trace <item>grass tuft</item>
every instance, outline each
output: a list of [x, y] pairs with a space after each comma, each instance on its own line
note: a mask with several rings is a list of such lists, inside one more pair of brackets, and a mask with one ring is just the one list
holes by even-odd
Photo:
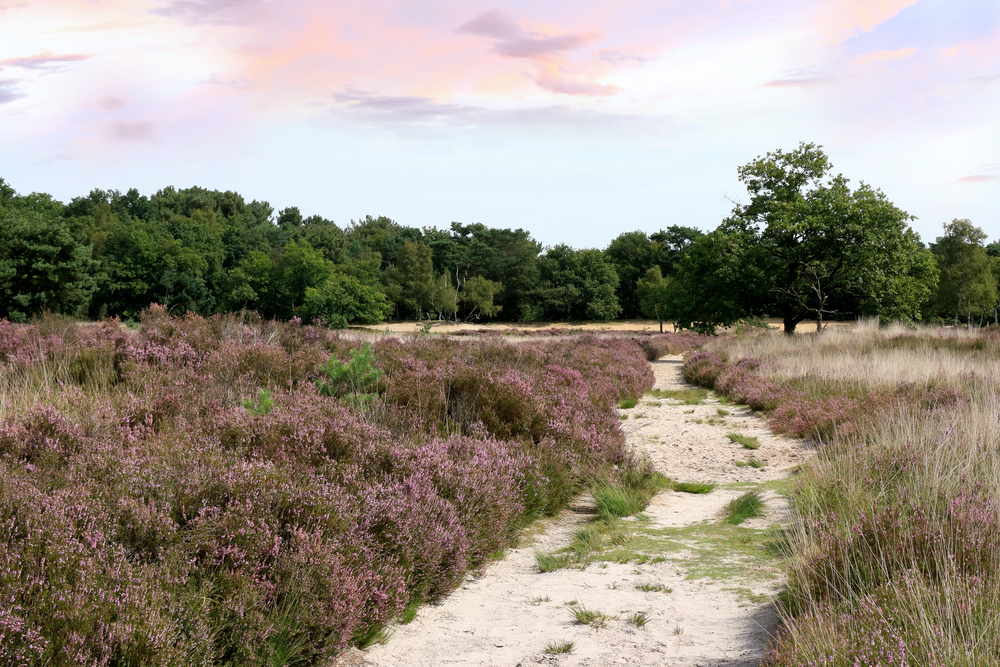
[[754, 450], [759, 449], [761, 445], [759, 441], [756, 437], [743, 435], [737, 432], [731, 432], [726, 434], [731, 442], [742, 445], [745, 449]]
[[408, 602], [400, 616], [400, 624], [409, 624], [417, 617], [419, 608], [422, 603], [422, 599], [420, 596], [416, 596]]
[[568, 554], [552, 554], [536, 553], [535, 556], [537, 565], [541, 573], [546, 573], [569, 567], [573, 564], [572, 557]]
[[577, 623], [584, 625], [588, 625], [595, 628], [602, 628], [610, 617], [603, 613], [598, 611], [589, 609], [584, 606], [573, 606], [570, 610], [573, 617]]
[[634, 584], [634, 589], [645, 592], [657, 592], [670, 593], [674, 590], [659, 582], [638, 582]]
[[764, 503], [759, 491], [752, 490], [729, 502], [725, 508], [725, 522], [732, 525], [737, 525], [748, 519], [759, 517], [764, 515]]
[[645, 612], [636, 612], [629, 615], [628, 618], [629, 622], [630, 622], [637, 627], [642, 627], [646, 625], [650, 620], [648, 614]]
[[638, 403], [638, 399], [634, 398], [627, 398], [620, 401], [619, 400], [618, 407], [622, 409], [630, 409], [635, 407]]
[[673, 485], [673, 491], [695, 494], [710, 494], [716, 487], [716, 485], [712, 483], [690, 482], [678, 482]]
[[606, 522], [612, 522], [617, 519], [634, 515], [644, 510], [650, 501], [651, 495], [646, 489], [623, 488], [606, 485], [599, 485], [593, 492], [599, 517]]
[[544, 650], [545, 654], [553, 655], [564, 654], [571, 654], [574, 649], [574, 644], [571, 640], [565, 642], [547, 644]]

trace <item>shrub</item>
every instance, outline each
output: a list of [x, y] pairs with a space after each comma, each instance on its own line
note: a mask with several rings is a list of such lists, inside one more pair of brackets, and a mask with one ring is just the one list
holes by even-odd
[[112, 323], [90, 326], [43, 321], [26, 326], [0, 322], [0, 593], [0, 663], [9, 664], [256, 665], [281, 661], [322, 665], [348, 646], [379, 640], [386, 625], [418, 600], [436, 601], [515, 538], [521, 525], [540, 514], [557, 512], [578, 491], [591, 484], [631, 490], [646, 498], [658, 482], [627, 450], [614, 406], [652, 386], [650, 366], [635, 340], [587, 336], [514, 345], [490, 339], [383, 338], [362, 346], [324, 328], [262, 321], [252, 315], [172, 317], [156, 306], [143, 313], [138, 330], [126, 331]]

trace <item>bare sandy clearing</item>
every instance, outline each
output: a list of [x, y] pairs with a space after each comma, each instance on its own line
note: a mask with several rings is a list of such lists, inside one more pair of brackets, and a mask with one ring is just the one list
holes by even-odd
[[[606, 322], [498, 322], [483, 323], [439, 321], [435, 320], [424, 320], [420, 321], [397, 321], [368, 326], [352, 326], [350, 330], [378, 333], [414, 333], [422, 331], [428, 326], [430, 332], [441, 334], [466, 334], [476, 332], [496, 332], [515, 329], [526, 335], [533, 331], [558, 329], [560, 330], [593, 333], [640, 332], [659, 333], [659, 323], [655, 320], [614, 320]], [[804, 320], [797, 325], [796, 333], [801, 334], [815, 332], [815, 320]], [[856, 322], [826, 322], [826, 327], [853, 329]], [[783, 323], [779, 317], [766, 320], [772, 329], [782, 329]], [[675, 332], [674, 324], [670, 322], [663, 322], [663, 332]]]
[[[621, 411], [630, 443], [650, 456], [660, 471], [676, 480], [717, 483], [719, 487], [709, 494], [665, 492], [656, 496], [643, 517], [626, 521], [628, 535], [571, 567], [540, 573], [535, 553], [558, 553], [572, 543], [575, 533], [592, 521], [592, 501], [586, 496], [557, 518], [540, 523], [521, 546], [471, 579], [440, 604], [422, 608], [413, 623], [395, 626], [387, 643], [342, 658], [341, 665], [400, 666], [479, 666], [512, 667], [534, 665], [749, 666], [758, 664], [776, 620], [768, 600], [783, 583], [773, 550], [774, 522], [784, 519], [788, 506], [773, 490], [808, 453], [802, 442], [772, 435], [759, 419], [744, 409], [721, 405], [712, 397], [698, 405], [647, 396], [634, 408]], [[734, 527], [719, 522], [725, 504], [749, 488], [760, 488], [767, 502], [767, 516]], [[672, 357], [653, 363], [657, 390], [690, 389], [680, 378], [680, 357]], [[748, 451], [725, 436], [736, 430], [759, 438], [761, 449]], [[606, 615], [592, 626], [578, 623], [572, 611], [583, 608]], [[760, 469], [734, 465], [751, 453], [768, 464]], [[545, 652], [571, 643], [572, 653], [551, 654]]]

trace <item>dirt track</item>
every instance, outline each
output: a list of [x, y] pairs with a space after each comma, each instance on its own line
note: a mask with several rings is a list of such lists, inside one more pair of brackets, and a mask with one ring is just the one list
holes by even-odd
[[[746, 407], [722, 406], [712, 395], [696, 406], [670, 399], [643, 398], [636, 407], [621, 411], [629, 443], [649, 456], [660, 472], [678, 481], [713, 482], [719, 486], [709, 494], [666, 492], [657, 495], [641, 519], [628, 522], [629, 536], [622, 544], [594, 554], [587, 563], [542, 574], [536, 564], [536, 553], [559, 553], [592, 518], [592, 501], [585, 496], [559, 517], [537, 524], [521, 545], [468, 581], [441, 604], [422, 608], [414, 622], [394, 627], [387, 643], [345, 656], [339, 664], [383, 667], [577, 665], [757, 666], [777, 622], [769, 601], [783, 581], [774, 548], [788, 507], [780, 493], [791, 470], [809, 454], [801, 441], [774, 436]], [[768, 514], [737, 526], [723, 525], [719, 518], [726, 503], [752, 487], [763, 492]], [[673, 357], [654, 362], [655, 388], [665, 391], [688, 388], [680, 378], [680, 357]], [[600, 628], [576, 623], [572, 609], [597, 610], [608, 617]], [[751, 452], [726, 437], [732, 431], [756, 437], [762, 446]], [[762, 467], [738, 466], [751, 456], [767, 464]], [[571, 653], [552, 654], [545, 651], [571, 643]], [[648, 622], [640, 626], [628, 619], [643, 611]]]

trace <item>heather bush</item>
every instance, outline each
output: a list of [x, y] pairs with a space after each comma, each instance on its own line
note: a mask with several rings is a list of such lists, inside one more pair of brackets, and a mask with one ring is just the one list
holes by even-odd
[[996, 417], [1000, 412], [1000, 356], [994, 335], [926, 329], [907, 330], [860, 327], [857, 331], [795, 337], [761, 334], [716, 341], [704, 352], [688, 356], [686, 375], [764, 413], [773, 429], [794, 435], [812, 436], [818, 454], [798, 478], [793, 496], [796, 519], [789, 537], [788, 584], [781, 606], [785, 621], [767, 661], [774, 665], [910, 665], [1000, 665], [1000, 630], [995, 621], [1000, 602], [1000, 446]]
[[[509, 344], [498, 338], [451, 340], [425, 336], [361, 340], [297, 322], [265, 322], [252, 315], [172, 317], [157, 306], [143, 313], [133, 332], [113, 322], [87, 326], [52, 316], [26, 326], [0, 322], [0, 591], [0, 663], [16, 665], [197, 665], [322, 664], [349, 645], [370, 643], [410, 602], [439, 599], [516, 538], [521, 525], [539, 515], [555, 513], [580, 489], [603, 482], [639, 488], [653, 479], [625, 447], [614, 405], [621, 399], [638, 395], [653, 384], [646, 353], [636, 339], [586, 336]], [[336, 397], [369, 395], [362, 405]]]

